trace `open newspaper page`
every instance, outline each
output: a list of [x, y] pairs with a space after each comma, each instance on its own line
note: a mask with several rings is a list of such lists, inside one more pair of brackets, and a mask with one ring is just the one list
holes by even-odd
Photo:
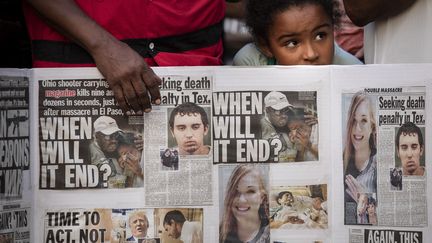
[[213, 81], [212, 75], [204, 72], [197, 72], [184, 75], [161, 75], [162, 82], [161, 89], [161, 104], [150, 113], [144, 115], [145, 122], [144, 127], [145, 182], [146, 205], [160, 206], [169, 205], [207, 205], [212, 203], [212, 164], [211, 129], [212, 125], [211, 104], [211, 96]]
[[345, 188], [345, 224], [363, 224], [389, 226], [423, 226], [427, 224], [426, 182], [425, 169], [425, 87], [402, 87], [400, 88], [367, 88], [355, 93], [343, 93], [342, 104], [346, 123], [343, 142], [345, 146], [344, 150]]
[[[429, 227], [428, 218], [428, 199], [427, 176], [428, 165], [425, 161], [428, 155], [427, 134], [428, 134], [426, 112], [428, 108], [425, 81], [432, 78], [421, 66], [416, 67], [412, 66], [390, 71], [387, 67], [383, 67], [379, 71], [371, 67], [369, 75], [363, 73], [356, 77], [371, 81], [362, 83], [362, 87], [355, 87], [341, 84], [341, 104], [342, 111], [341, 118], [341, 160], [343, 176], [339, 182], [343, 189], [343, 219], [349, 234], [349, 242], [405, 242], [410, 243], [425, 242], [424, 237], [425, 233]], [[407, 80], [402, 80], [402, 77], [411, 77]], [[376, 85], [380, 79], [385, 80]], [[359, 70], [354, 70], [353, 75]]]
[[29, 79], [27, 70], [7, 69], [0, 69], [0, 76], [0, 242], [11, 243], [30, 243], [31, 217], [30, 157], [29, 124]]
[[76, 209], [69, 209], [49, 210], [45, 212], [43, 228], [44, 228], [43, 238], [43, 242], [47, 243], [68, 242], [99, 242], [122, 243], [152, 243], [177, 242], [180, 240], [187, 242], [203, 242], [203, 208], [135, 208], [123, 209], [115, 208], [111, 209], [107, 208], [102, 208], [86, 209], [78, 208]]
[[54, 79], [46, 79], [36, 80], [39, 84], [39, 138], [40, 170], [39, 189], [56, 189], [119, 188], [143, 187], [143, 162], [142, 158], [143, 140], [142, 136], [143, 128], [143, 117], [136, 115], [125, 116], [114, 100], [113, 92], [109, 88], [108, 83], [102, 78], [96, 79], [86, 78], [82, 75], [81, 78], [70, 78], [66, 77]]

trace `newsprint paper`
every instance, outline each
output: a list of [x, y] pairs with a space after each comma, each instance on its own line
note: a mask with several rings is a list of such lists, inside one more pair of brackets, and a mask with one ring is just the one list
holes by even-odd
[[[425, 87], [400, 87], [398, 88], [366, 88], [355, 93], [344, 93], [342, 97], [343, 115], [346, 125], [342, 129], [345, 134], [343, 138], [344, 149], [345, 217], [345, 224], [355, 224], [397, 226], [423, 226], [427, 224], [426, 182], [425, 157], [425, 126], [426, 122], [425, 105]], [[360, 154], [364, 154], [361, 159], [357, 159]]]
[[119, 107], [107, 82], [95, 68], [41, 69], [0, 69], [1, 84], [0, 129], [0, 242], [52, 242], [75, 243], [81, 242], [208, 243], [224, 242], [307, 243], [405, 243], [432, 242], [431, 208], [432, 192], [428, 178], [432, 171], [430, 152], [432, 97], [432, 64], [394, 65], [322, 66], [214, 67], [158, 67], [153, 69], [161, 79], [161, 105], [153, 105], [151, 113], [125, 115]]
[[213, 80], [211, 73], [205, 74], [198, 74], [190, 73], [186, 75], [174, 75], [162, 76], [161, 95], [161, 105], [150, 114], [145, 114], [144, 134], [145, 174], [145, 184], [146, 204], [154, 206], [173, 205], [206, 205], [212, 203], [212, 153], [211, 140], [212, 117], [211, 108]]

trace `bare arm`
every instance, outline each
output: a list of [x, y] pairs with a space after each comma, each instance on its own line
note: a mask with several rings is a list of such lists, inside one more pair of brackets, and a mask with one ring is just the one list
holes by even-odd
[[402, 12], [413, 4], [417, 0], [343, 0], [345, 9], [347, 14], [353, 23], [359, 26], [363, 26], [378, 19], [393, 16], [398, 14]]
[[[127, 111], [131, 109], [135, 111], [145, 111], [147, 112], [151, 110], [151, 103], [160, 104], [160, 96], [159, 87], [161, 80], [154, 73], [145, 62], [142, 57], [128, 46], [114, 37], [85, 14], [76, 4], [73, 0], [27, 0], [35, 9], [50, 25], [85, 49], [93, 58], [97, 67], [101, 73], [107, 80], [114, 93], [116, 99], [123, 111]], [[151, 100], [149, 97], [150, 92]]]

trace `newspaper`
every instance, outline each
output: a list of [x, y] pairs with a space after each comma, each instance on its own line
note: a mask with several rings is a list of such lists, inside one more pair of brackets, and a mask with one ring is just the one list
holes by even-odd
[[9, 243], [30, 243], [31, 215], [30, 206], [26, 204], [16, 203], [12, 204], [1, 205], [0, 220], [0, 242]]
[[[428, 165], [431, 144], [425, 143], [430, 136], [432, 122], [427, 116], [431, 111], [432, 73], [432, 64], [400, 65], [265, 67], [178, 67], [154, 68], [155, 73], [165, 81], [161, 84], [162, 106], [153, 106], [150, 114], [125, 116], [117, 106], [104, 79], [95, 68], [15, 70], [14, 76], [0, 68], [1, 77], [25, 77], [29, 79], [28, 123], [18, 124], [29, 127], [29, 168], [22, 169], [22, 180], [13, 181], [14, 188], [21, 188], [21, 197], [14, 193], [0, 199], [1, 228], [0, 235], [10, 242], [125, 242], [134, 234], [128, 220], [134, 211], [144, 211], [149, 221], [146, 237], [139, 234], [135, 242], [175, 242], [178, 234], [168, 233], [171, 228], [164, 227], [163, 220], [168, 212], [177, 210], [183, 213], [193, 229], [202, 229], [202, 242], [218, 242], [224, 234], [247, 241], [258, 239], [267, 242], [402, 243], [430, 242], [432, 235], [430, 205], [432, 190], [427, 184], [427, 176], [432, 173], [432, 167]], [[366, 188], [358, 186], [353, 179], [359, 177], [344, 167], [344, 152], [348, 137], [353, 138], [352, 146], [363, 147], [363, 137], [369, 137], [365, 156], [359, 152], [360, 162], [365, 162], [358, 172], [368, 172], [364, 179], [372, 178]], [[285, 191], [292, 191], [293, 197], [321, 198], [321, 209], [307, 207], [279, 216], [285, 221], [277, 228], [271, 218], [278, 210], [278, 196], [289, 198]], [[358, 92], [366, 94], [373, 109], [365, 105], [358, 107], [368, 111], [364, 115], [366, 120], [353, 117], [351, 124], [368, 129], [369, 133], [349, 133], [347, 128], [351, 99]], [[91, 145], [97, 138], [122, 142], [128, 141], [125, 152], [116, 150], [105, 159], [92, 161]], [[266, 112], [281, 116], [290, 113], [297, 123], [281, 122], [283, 129], [276, 129], [269, 137], [263, 136], [262, 120], [276, 123]], [[248, 215], [246, 226], [259, 226], [248, 232], [229, 224], [222, 235], [221, 227], [234, 218], [233, 212]], [[249, 180], [258, 190], [243, 190], [244, 180], [234, 175], [235, 167], [257, 168]], [[189, 103], [202, 107], [205, 113], [195, 112], [190, 116], [185, 112], [177, 114], [175, 109]], [[198, 140], [183, 142], [181, 134], [190, 127], [201, 132]], [[26, 211], [27, 225], [9, 221], [13, 211]], [[416, 125], [421, 133], [399, 132], [403, 127]], [[0, 107], [1, 129], [4, 135], [5, 123], [5, 107]], [[253, 203], [233, 204], [236, 198], [244, 200], [248, 195], [253, 197]], [[284, 146], [294, 151], [289, 157], [282, 154]], [[419, 159], [409, 159], [406, 150], [411, 150]], [[315, 148], [307, 155], [298, 151]], [[419, 142], [420, 133], [423, 138], [423, 149]], [[183, 118], [192, 118], [192, 123], [186, 123]], [[366, 126], [373, 118], [375, 126]], [[232, 174], [238, 184], [230, 182]], [[2, 136], [1, 142], [11, 140]], [[2, 173], [11, 169], [2, 167]], [[255, 180], [258, 173], [262, 180]]]
[[125, 116], [114, 100], [113, 93], [104, 79], [65, 79], [50, 79], [38, 80], [39, 86], [39, 121], [40, 181], [39, 188], [60, 190], [65, 189], [110, 188], [143, 187], [143, 166], [142, 153], [143, 141], [142, 137], [143, 129], [143, 117], [136, 115]]
[[145, 122], [144, 127], [145, 182], [146, 205], [153, 206], [180, 205], [207, 205], [212, 203], [212, 158], [211, 133], [212, 121], [211, 108], [213, 79], [211, 75], [202, 72], [198, 74], [192, 73], [184, 75], [171, 75], [161, 76], [162, 81], [161, 90], [161, 105], [157, 107], [149, 114], [144, 115]]
[[28, 77], [22, 76], [18, 74], [13, 75], [11, 72], [10, 76], [6, 76], [0, 75], [0, 200], [12, 200], [21, 199], [24, 187], [28, 187], [30, 185], [23, 185], [23, 178], [29, 177], [30, 157], [29, 126], [29, 92], [28, 88], [29, 84]]
[[355, 93], [344, 93], [342, 100], [345, 125], [343, 129], [344, 134], [343, 138], [344, 148], [345, 218], [345, 224], [364, 224], [386, 226], [427, 226], [426, 174], [425, 165], [425, 126], [426, 122], [425, 111], [425, 87], [397, 87], [395, 88], [366, 88]]
[[[213, 93], [214, 145], [214, 163], [263, 162], [285, 162], [318, 161], [318, 136], [316, 91], [239, 91], [237, 92], [217, 92]], [[312, 117], [315, 122], [312, 126], [307, 125], [307, 116]]]
[[44, 243], [69, 242], [99, 242], [122, 243], [157, 243], [173, 241], [180, 239], [186, 240], [190, 238], [195, 241], [192, 242], [203, 243], [203, 225], [203, 208], [147, 208], [113, 209], [103, 208], [85, 209], [81, 208], [79, 209], [67, 209], [49, 210], [45, 212], [44, 221]]
[[365, 242], [372, 243], [392, 243], [390, 242], [397, 243], [395, 242], [403, 243], [407, 242], [408, 243], [423, 243], [423, 233], [420, 231], [413, 231], [393, 230], [385, 229], [387, 230], [377, 229], [364, 229], [350, 229], [350, 236], [349, 243], [361, 243]]
[[323, 184], [321, 185], [289, 186], [274, 186], [271, 188], [270, 201], [270, 225], [271, 229], [327, 229], [329, 220], [327, 202], [327, 185]]

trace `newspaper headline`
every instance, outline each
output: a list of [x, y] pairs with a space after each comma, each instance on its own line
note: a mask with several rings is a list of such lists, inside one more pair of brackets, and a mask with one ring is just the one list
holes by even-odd
[[419, 231], [405, 231], [401, 230], [381, 229], [364, 229], [350, 229], [350, 243], [423, 243], [423, 232]]

